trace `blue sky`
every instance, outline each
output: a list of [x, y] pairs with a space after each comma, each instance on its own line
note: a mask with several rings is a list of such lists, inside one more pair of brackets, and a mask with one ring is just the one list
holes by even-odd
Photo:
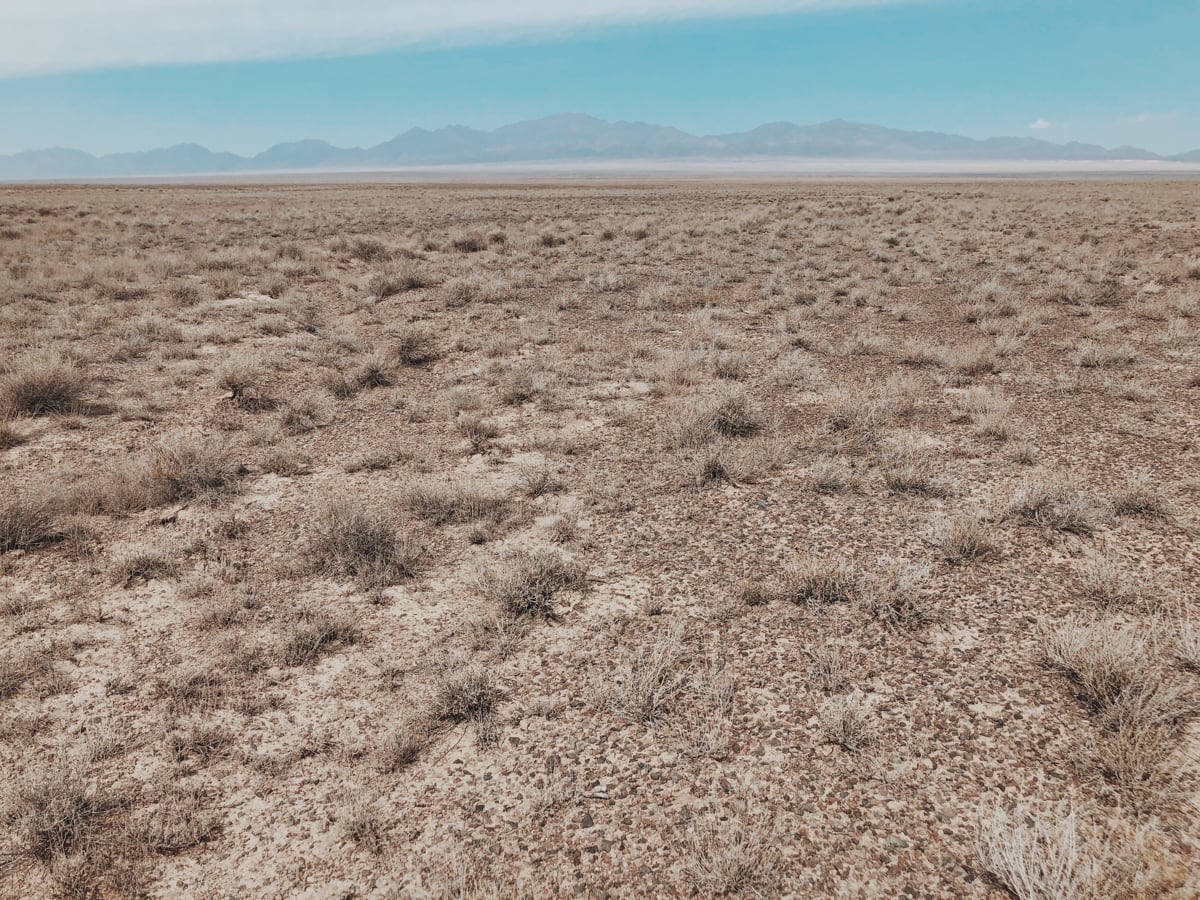
[[1140, 2], [995, 0], [758, 0], [575, 0], [570, 9], [549, 0], [444, 0], [439, 4], [392, 0], [0, 0], [0, 154], [55, 145], [109, 153], [188, 141], [248, 154], [280, 141], [319, 136], [341, 146], [377, 144], [412, 126], [462, 124], [485, 128], [564, 111], [674, 125], [699, 134], [741, 130], [769, 121], [812, 122], [840, 118], [983, 137], [1002, 134], [1140, 146], [1167, 154], [1200, 147], [1200, 1], [1144, 0]]

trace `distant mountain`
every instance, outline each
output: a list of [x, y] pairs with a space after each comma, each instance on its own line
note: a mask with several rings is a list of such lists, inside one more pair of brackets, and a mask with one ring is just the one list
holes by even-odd
[[414, 128], [369, 149], [341, 148], [313, 139], [278, 144], [252, 157], [215, 152], [191, 143], [162, 149], [97, 157], [77, 150], [57, 148], [0, 156], [0, 181], [152, 175], [231, 174], [243, 172], [388, 168], [402, 166], [566, 160], [785, 158], [814, 158], [924, 161], [1064, 161], [1165, 160], [1200, 163], [1200, 149], [1168, 158], [1136, 147], [1107, 148], [1074, 142], [1062, 144], [1026, 137], [996, 137], [982, 140], [936, 132], [899, 130], [875, 125], [836, 120], [813, 125], [774, 122], [740, 133], [698, 136], [670, 127], [638, 122], [610, 122], [579, 114], [561, 114], [486, 131], [453, 125], [433, 130]]

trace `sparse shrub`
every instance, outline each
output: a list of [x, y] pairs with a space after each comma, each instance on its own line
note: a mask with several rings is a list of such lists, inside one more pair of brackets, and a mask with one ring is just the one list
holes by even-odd
[[692, 399], [677, 409], [670, 424], [675, 445], [683, 447], [697, 447], [705, 445], [719, 436], [732, 437], [743, 437], [755, 433], [760, 427], [760, 417], [756, 408], [744, 391], [734, 389], [725, 391], [712, 398]]
[[836, 458], [825, 457], [814, 462], [809, 470], [809, 478], [814, 490], [819, 493], [828, 494], [836, 493], [852, 488], [854, 484], [854, 476], [853, 469], [845, 462]]
[[230, 392], [231, 397], [236, 404], [243, 409], [255, 411], [273, 408], [273, 402], [265, 393], [262, 386], [267, 377], [263, 364], [257, 360], [242, 357], [228, 360], [218, 372], [218, 386]]
[[341, 817], [339, 823], [344, 834], [355, 844], [373, 854], [379, 854], [384, 849], [385, 835], [385, 824], [383, 820], [383, 813], [378, 803], [360, 796], [352, 797], [348, 808]]
[[563, 484], [554, 468], [546, 464], [525, 468], [521, 473], [518, 480], [522, 493], [527, 497], [534, 498], [563, 490]]
[[51, 350], [30, 351], [0, 366], [0, 413], [20, 413], [35, 416], [60, 413], [65, 414], [77, 411], [88, 381], [76, 363], [59, 353]]
[[485, 595], [512, 616], [534, 616], [548, 618], [555, 616], [554, 599], [559, 590], [584, 590], [586, 586], [586, 572], [580, 565], [553, 552], [544, 551], [520, 552], [507, 559], [503, 565], [486, 572], [481, 581], [481, 587]]
[[1148, 677], [1149, 665], [1144, 639], [1128, 629], [1121, 629], [1108, 622], [1085, 623], [1079, 620], [1070, 620], [1048, 635], [1044, 643], [1044, 655], [1049, 664], [1065, 673], [1075, 684], [1081, 700], [1094, 709], [1102, 710], [1116, 701], [1124, 691]]
[[836, 695], [825, 700], [819, 712], [819, 722], [822, 733], [826, 741], [833, 743], [850, 753], [857, 753], [875, 742], [875, 728], [869, 709], [859, 693], [846, 695]]
[[318, 427], [329, 418], [323, 404], [318, 398], [311, 396], [305, 396], [287, 401], [280, 417], [280, 426], [287, 435], [297, 435], [311, 431]]
[[397, 359], [404, 365], [421, 365], [437, 358], [438, 352], [435, 341], [432, 335], [426, 331], [414, 327], [391, 332], [393, 338], [392, 351]]
[[411, 266], [374, 273], [370, 276], [365, 285], [368, 295], [380, 301], [399, 294], [421, 289], [428, 285], [427, 279]]
[[314, 565], [320, 571], [352, 577], [365, 589], [376, 590], [415, 576], [422, 551], [412, 540], [397, 534], [393, 525], [381, 516], [370, 514], [345, 501], [331, 503], [318, 518], [308, 549]]
[[929, 622], [930, 614], [920, 602], [920, 590], [929, 575], [929, 567], [921, 565], [898, 564], [892, 566], [881, 576], [871, 580], [863, 591], [865, 605], [871, 614], [885, 625], [891, 627], [913, 627]]
[[1081, 570], [1081, 587], [1083, 597], [1104, 609], [1119, 609], [1153, 611], [1162, 605], [1163, 598], [1160, 590], [1129, 573], [1116, 558], [1106, 554], [1091, 558]]
[[455, 235], [451, 240], [451, 245], [460, 252], [465, 253], [474, 253], [482, 251], [486, 249], [488, 244], [485, 236], [478, 232], [471, 232]]
[[881, 469], [885, 484], [894, 493], [908, 493], [924, 496], [941, 497], [947, 494], [946, 488], [936, 480], [928, 454], [923, 448], [918, 437], [914, 434], [908, 433], [896, 440], [885, 449], [881, 457]]
[[139, 845], [152, 853], [161, 854], [177, 853], [198, 845], [214, 837], [219, 829], [220, 819], [218, 814], [208, 809], [202, 791], [197, 787], [172, 786], [151, 808], [137, 816], [131, 823], [131, 835]]
[[1046, 815], [1026, 808], [1010, 814], [997, 805], [981, 819], [976, 841], [976, 852], [982, 868], [1019, 900], [1050, 900], [1088, 897], [1099, 878], [1099, 864], [1088, 854], [1074, 811], [1059, 810]]
[[722, 823], [720, 827], [701, 828], [689, 838], [687, 859], [684, 870], [688, 880], [701, 896], [766, 896], [770, 892], [763, 890], [775, 882], [779, 858], [778, 839], [775, 829], [758, 822], [743, 824], [730, 820]]
[[379, 240], [367, 238], [361, 238], [355, 240], [350, 246], [349, 257], [370, 263], [389, 259], [391, 254], [387, 247]]
[[480, 453], [484, 451], [493, 439], [499, 435], [499, 427], [493, 420], [476, 413], [461, 412], [456, 420], [456, 427], [459, 432], [468, 442], [473, 452]]
[[1108, 369], [1125, 367], [1135, 362], [1138, 358], [1137, 352], [1127, 343], [1112, 345], [1100, 344], [1093, 341], [1084, 341], [1074, 356], [1075, 364], [1083, 368], [1095, 368]]
[[510, 371], [503, 376], [498, 385], [498, 394], [501, 401], [504, 405], [514, 406], [522, 404], [537, 398], [542, 391], [534, 370], [527, 367], [520, 367]]

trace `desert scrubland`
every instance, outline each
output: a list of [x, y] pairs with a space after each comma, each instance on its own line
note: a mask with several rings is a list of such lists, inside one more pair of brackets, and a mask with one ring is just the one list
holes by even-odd
[[772, 184], [53, 186], [0, 188], [0, 893], [9, 896], [351, 897], [688, 896], [1135, 898], [1198, 896], [1200, 705], [1200, 181], [913, 182]]

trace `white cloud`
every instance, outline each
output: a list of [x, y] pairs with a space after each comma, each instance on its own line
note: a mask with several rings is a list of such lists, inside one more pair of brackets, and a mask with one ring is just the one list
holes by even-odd
[[0, 78], [53, 72], [172, 63], [190, 63], [360, 53], [423, 43], [489, 43], [521, 36], [545, 34], [586, 25], [792, 12], [904, 2], [915, 0], [566, 0], [259, 0], [0, 0]]
[[1121, 121], [1127, 124], [1146, 124], [1155, 122], [1168, 121], [1176, 118], [1176, 113], [1172, 112], [1155, 113], [1149, 112], [1145, 112], [1129, 117]]
[[1040, 117], [1028, 125], [1028, 129], [1041, 130], [1053, 127], [1053, 123], [1046, 119]]

